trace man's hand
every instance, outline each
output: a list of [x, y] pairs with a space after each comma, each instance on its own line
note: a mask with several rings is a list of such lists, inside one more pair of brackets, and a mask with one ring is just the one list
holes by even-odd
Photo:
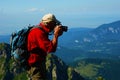
[[53, 45], [56, 51], [56, 47], [58, 42], [58, 37], [62, 35], [63, 33], [63, 31], [61, 25], [59, 25], [55, 27], [54, 30], [54, 35], [52, 41]]
[[61, 36], [63, 33], [63, 31], [61, 25], [57, 25], [54, 29], [54, 35], [57, 37]]

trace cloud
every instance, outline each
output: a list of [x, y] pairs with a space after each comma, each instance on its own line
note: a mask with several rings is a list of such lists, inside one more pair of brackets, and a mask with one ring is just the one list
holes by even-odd
[[38, 11], [38, 8], [31, 8], [26, 11], [28, 12], [34, 12]]
[[39, 9], [40, 12], [45, 12], [45, 9]]
[[41, 9], [35, 8], [29, 8], [31, 9], [27, 9], [26, 12], [45, 12], [45, 9]]

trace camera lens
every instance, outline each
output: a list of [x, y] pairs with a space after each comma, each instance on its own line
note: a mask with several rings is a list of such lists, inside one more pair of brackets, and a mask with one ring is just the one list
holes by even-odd
[[68, 28], [67, 26], [62, 26], [62, 30], [66, 32], [67, 32]]

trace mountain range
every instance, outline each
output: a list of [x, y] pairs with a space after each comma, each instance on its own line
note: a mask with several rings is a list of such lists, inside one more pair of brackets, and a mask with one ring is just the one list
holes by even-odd
[[[71, 29], [61, 37], [59, 43], [60, 41], [57, 54], [58, 55], [65, 60], [69, 61], [73, 60], [72, 61], [77, 59], [90, 58], [90, 57], [93, 58], [102, 58], [119, 59], [120, 57], [120, 48], [119, 50], [120, 44], [120, 21], [116, 21], [111, 23], [105, 24], [103, 24], [99, 26], [96, 28], [77, 28]], [[71, 57], [67, 60], [65, 57], [67, 57], [67, 56]], [[66, 54], [62, 53], [64, 52], [68, 53]]]

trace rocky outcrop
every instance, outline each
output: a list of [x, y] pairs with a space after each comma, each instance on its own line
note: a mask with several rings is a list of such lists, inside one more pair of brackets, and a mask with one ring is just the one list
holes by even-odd
[[6, 43], [0, 43], [0, 80], [12, 80], [13, 78], [13, 73], [10, 72], [10, 58], [11, 60], [10, 51], [11, 53], [10, 49], [10, 45]]
[[46, 59], [46, 64], [47, 76], [49, 80], [84, 80], [81, 75], [80, 77], [80, 74], [79, 74], [71, 67], [65, 64], [61, 59], [56, 56], [52, 54], [48, 54], [47, 58]]

